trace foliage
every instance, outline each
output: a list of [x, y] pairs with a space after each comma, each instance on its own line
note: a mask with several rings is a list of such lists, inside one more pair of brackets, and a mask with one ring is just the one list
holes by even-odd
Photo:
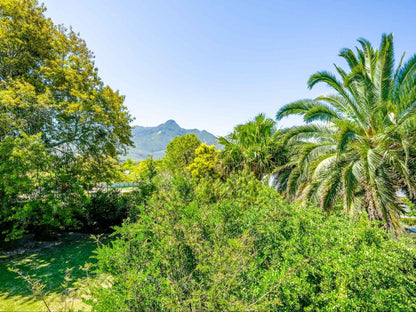
[[69, 175], [59, 166], [61, 160], [55, 155], [50, 155], [40, 139], [39, 135], [35, 136], [22, 135], [21, 137], [6, 137], [0, 144], [0, 171], [2, 178], [0, 185], [0, 200], [1, 204], [0, 215], [0, 240], [7, 241], [20, 238], [26, 229], [35, 234], [37, 239], [50, 239], [57, 231], [65, 227], [72, 228], [77, 227], [76, 217], [80, 212], [80, 207], [85, 199], [85, 192], [73, 176]]
[[0, 184], [0, 229], [2, 233], [0, 238], [15, 239], [20, 237], [27, 228], [42, 234], [69, 226], [76, 226], [74, 217], [79, 211], [79, 200], [84, 199], [83, 188], [89, 188], [96, 183], [115, 180], [118, 171], [116, 157], [131, 145], [129, 124], [131, 117], [123, 103], [125, 98], [103, 83], [94, 64], [93, 55], [84, 42], [76, 33], [52, 22], [43, 15], [45, 8], [35, 0], [5, 0], [0, 2], [0, 155], [4, 182]]
[[98, 184], [96, 182], [109, 184], [123, 180], [119, 161], [117, 159], [110, 156], [106, 157], [93, 157], [89, 155], [78, 155], [70, 165], [70, 172], [67, 174], [73, 176], [75, 180], [89, 190], [94, 186]]
[[[320, 82], [328, 84], [337, 94], [291, 103], [278, 112], [277, 119], [300, 113], [308, 124], [281, 132], [275, 129], [275, 122], [261, 114], [218, 141], [225, 146], [221, 153], [201, 142], [195, 134], [178, 135], [168, 144], [165, 156], [159, 163], [150, 158], [138, 163], [128, 160], [122, 166], [117, 159], [131, 143], [131, 117], [123, 103], [125, 98], [102, 82], [94, 65], [93, 55], [79, 35], [61, 26], [57, 26], [44, 16], [45, 8], [35, 0], [1, 0], [0, 5], [0, 236], [1, 242], [19, 239], [27, 231], [33, 232], [36, 238], [48, 238], [58, 230], [82, 228], [92, 232], [107, 231], [116, 224], [113, 243], [104, 246], [98, 239], [96, 272], [109, 278], [93, 285], [91, 303], [96, 311], [169, 311], [173, 310], [208, 311], [416, 311], [416, 248], [412, 239], [393, 236], [379, 227], [398, 228], [400, 213], [413, 215], [416, 201], [414, 136], [416, 123], [416, 56], [394, 68], [393, 36], [384, 34], [379, 50], [375, 50], [368, 41], [361, 39], [357, 53], [345, 48], [340, 54], [349, 64], [349, 73], [336, 66], [340, 79], [327, 72], [320, 72], [310, 77], [309, 88]], [[74, 284], [69, 277], [68, 265], [84, 258], [85, 249], [92, 248], [82, 243], [71, 248], [71, 256], [54, 253], [52, 257], [38, 259], [36, 255], [21, 259], [11, 271], [0, 276], [8, 300], [17, 296], [9, 274], [16, 273], [30, 285], [32, 293], [43, 301], [49, 310], [49, 290], [59, 287], [54, 271], [67, 272], [59, 285], [67, 289]], [[116, 190], [91, 192], [97, 181], [110, 183], [122, 179], [137, 182], [132, 192], [123, 194]], [[277, 167], [276, 184], [291, 204], [261, 181]], [[36, 272], [22, 273], [22, 268], [33, 259]], [[171, 132], [179, 127], [173, 120], [164, 125]], [[347, 216], [338, 208], [340, 204], [352, 215]], [[48, 277], [48, 284], [37, 278], [42, 274]], [[399, 191], [406, 193], [406, 201], [398, 197]], [[334, 213], [323, 214], [321, 208]], [[123, 177], [122, 170], [131, 172]], [[298, 198], [309, 204], [297, 203]], [[3, 260], [0, 266], [9, 267]]]
[[54, 231], [65, 226], [72, 227], [77, 225], [73, 218], [80, 212], [78, 208], [84, 197], [84, 192], [77, 184], [70, 180], [60, 176], [53, 166], [60, 162], [55, 155], [49, 155], [39, 136], [24, 136], [16, 138], [7, 137], [0, 144], [0, 173], [2, 177], [0, 184], [0, 200], [1, 204], [0, 215], [0, 239], [7, 241], [19, 238], [27, 228], [35, 234], [37, 238], [48, 239]]
[[401, 218], [401, 221], [405, 226], [414, 227], [416, 226], [416, 218], [414, 217], [410, 217], [406, 218]]
[[129, 158], [122, 163], [121, 171], [122, 169], [123, 175], [122, 180], [132, 182], [134, 182], [136, 179], [137, 181], [136, 176], [135, 170], [137, 170], [137, 167], [139, 162], [136, 162]]
[[144, 180], [152, 179], [157, 173], [155, 162], [151, 156], [150, 158], [143, 160], [139, 162], [134, 162], [129, 158], [123, 163], [122, 168], [124, 175], [123, 180], [133, 182]]
[[341, 80], [331, 73], [324, 71], [312, 75], [309, 80], [310, 89], [318, 83], [324, 83], [336, 92], [332, 95], [324, 95], [312, 100], [301, 100], [284, 106], [277, 114], [278, 119], [294, 114], [302, 114], [307, 124], [289, 129], [285, 137], [285, 142], [292, 144], [293, 157], [288, 163], [278, 169], [278, 183], [285, 188], [285, 194], [290, 199], [302, 199], [316, 203], [329, 212], [337, 202], [342, 200], [345, 208], [348, 212], [366, 211], [371, 220], [382, 220], [387, 228], [399, 228], [398, 217], [403, 212], [402, 203], [396, 194], [398, 190], [404, 191], [411, 200], [416, 196], [414, 175], [410, 174], [408, 163], [410, 159], [409, 148], [414, 141], [416, 88], [415, 78], [416, 64], [416, 55], [412, 56], [406, 64], [402, 64], [403, 56], [397, 68], [394, 67], [393, 35], [383, 35], [379, 50], [375, 50], [366, 39], [359, 39], [360, 46], [355, 53], [349, 49], [343, 49], [340, 53], [349, 66], [349, 72], [335, 65]]
[[123, 103], [124, 97], [103, 84], [94, 65], [92, 52], [88, 49], [84, 41], [73, 31], [55, 25], [43, 15], [44, 7], [38, 5], [37, 0], [3, 0], [0, 5], [0, 55], [0, 99], [2, 104], [1, 117], [2, 123], [0, 129], [1, 137], [18, 135], [23, 132], [33, 136], [40, 133], [44, 146], [55, 151], [68, 152], [75, 149], [77, 153], [98, 156], [97, 153], [114, 156], [130, 144], [130, 117]]
[[190, 165], [193, 161], [195, 157], [195, 152], [196, 148], [200, 146], [201, 142], [195, 134], [184, 134], [186, 135], [176, 137], [171, 141], [168, 144], [166, 148], [166, 153], [163, 159], [162, 158], [164, 168], [173, 173], [181, 173], [186, 171], [186, 167]]
[[192, 178], [198, 178], [196, 179], [212, 177], [210, 178], [216, 178], [220, 176], [220, 162], [219, 155], [220, 151], [216, 150], [214, 145], [209, 146], [203, 143], [195, 150], [195, 157], [192, 163], [185, 168], [191, 173]]
[[218, 142], [224, 146], [221, 158], [225, 164], [225, 170], [227, 174], [238, 172], [240, 171], [253, 172], [258, 179], [262, 179], [266, 175], [272, 172], [275, 167], [285, 160], [285, 153], [283, 147], [279, 142], [279, 132], [276, 132], [275, 123], [272, 119], [266, 118], [264, 114], [259, 114], [253, 120], [241, 125], [237, 126], [232, 133], [225, 137], [220, 137]]
[[138, 181], [139, 180], [151, 180], [156, 176], [157, 172], [157, 170], [155, 162], [152, 157], [149, 158], [139, 162], [138, 167], [136, 173]]
[[110, 227], [122, 224], [123, 219], [127, 217], [128, 201], [122, 196], [118, 190], [114, 190], [102, 191], [100, 190], [91, 194], [89, 200], [84, 205], [84, 211], [81, 217], [86, 219], [84, 222], [87, 230], [90, 232], [105, 232], [110, 230]]
[[36, 197], [36, 190], [45, 178], [45, 174], [37, 175], [37, 168], [44, 165], [44, 162], [48, 162], [44, 148], [38, 137], [30, 137], [26, 136], [18, 139], [6, 138], [0, 145], [0, 173], [2, 177], [0, 181], [0, 187], [1, 215], [0, 222], [1, 238], [12, 239], [20, 236], [23, 232], [25, 224], [16, 221], [21, 218], [22, 210], [28, 210], [31, 200], [25, 200], [25, 197]]
[[416, 249], [413, 243], [405, 239], [393, 239], [383, 230], [361, 217], [354, 222], [342, 215], [324, 216], [319, 208], [285, 203], [276, 192], [263, 185], [252, 176], [231, 176], [226, 182], [214, 181], [217, 202], [208, 201], [203, 192], [195, 192], [191, 201], [185, 201], [175, 188], [157, 193], [147, 205], [142, 207], [136, 223], [127, 223], [116, 229], [115, 238], [111, 245], [99, 247], [97, 251], [97, 272], [111, 274], [112, 287], [99, 287], [94, 289], [94, 311], [114, 311], [149, 310], [166, 311], [188, 309], [192, 311], [326, 311], [330, 310], [345, 311], [407, 311], [415, 309], [414, 294], [416, 290], [416, 276], [413, 269], [416, 264]]

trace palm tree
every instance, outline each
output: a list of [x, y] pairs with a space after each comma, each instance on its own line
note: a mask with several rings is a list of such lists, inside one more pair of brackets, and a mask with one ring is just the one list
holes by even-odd
[[262, 179], [267, 174], [271, 172], [283, 155], [281, 151], [276, 146], [276, 142], [278, 133], [275, 128], [275, 120], [268, 118], [263, 114], [259, 114], [252, 120], [244, 124], [236, 126], [233, 132], [227, 136], [218, 138], [218, 142], [224, 146], [221, 157], [225, 164], [225, 168], [228, 174], [233, 172], [244, 171], [253, 172], [258, 179]]
[[306, 124], [288, 129], [284, 141], [291, 144], [294, 151], [291, 161], [277, 169], [279, 184], [288, 198], [309, 201], [317, 203], [326, 210], [331, 210], [337, 202], [342, 201], [345, 209], [350, 212], [365, 210], [371, 220], [382, 220], [387, 228], [399, 228], [398, 218], [404, 207], [397, 194], [399, 190], [406, 193], [409, 198], [415, 199], [414, 176], [409, 173], [410, 145], [414, 142], [416, 125], [416, 54], [403, 65], [404, 54], [400, 60], [398, 67], [394, 69], [393, 35], [382, 35], [380, 50], [375, 50], [367, 40], [361, 38], [355, 54], [351, 49], [342, 49], [339, 55], [346, 60], [349, 67], [349, 73], [335, 64], [335, 68], [341, 79], [326, 71], [319, 72], [311, 76], [308, 83], [310, 89], [318, 83], [324, 83], [336, 92], [331, 95], [323, 95], [313, 100], [300, 100], [282, 107], [275, 116], [279, 120], [286, 116], [296, 114], [303, 115]]

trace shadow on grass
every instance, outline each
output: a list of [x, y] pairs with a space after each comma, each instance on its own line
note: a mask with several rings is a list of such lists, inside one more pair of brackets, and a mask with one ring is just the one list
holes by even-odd
[[96, 247], [96, 243], [90, 239], [88, 234], [72, 233], [64, 233], [59, 239], [59, 243], [51, 246], [33, 251], [29, 251], [19, 255], [0, 256], [0, 310], [5, 310], [5, 301], [20, 298], [19, 301], [28, 303], [31, 301], [38, 301], [39, 299], [33, 297], [32, 292], [27, 282], [18, 277], [16, 273], [8, 270], [8, 268], [15, 268], [21, 271], [25, 275], [29, 275], [32, 280], [40, 280], [42, 284], [46, 285], [44, 292], [49, 293], [60, 294], [65, 290], [62, 285], [65, 281], [65, 273], [68, 268], [73, 268], [68, 285], [69, 288], [73, 288], [78, 279], [86, 278], [86, 272], [80, 268], [90, 262], [95, 262], [91, 258], [93, 251]]

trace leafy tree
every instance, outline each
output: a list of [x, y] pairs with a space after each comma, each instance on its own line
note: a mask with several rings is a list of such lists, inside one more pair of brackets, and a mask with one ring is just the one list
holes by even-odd
[[123, 220], [127, 217], [129, 200], [121, 194], [119, 190], [113, 189], [105, 191], [99, 190], [91, 194], [87, 201], [86, 199], [83, 206], [84, 213], [81, 218], [84, 228], [89, 232], [101, 233], [111, 231], [111, 227], [117, 225], [121, 225]]
[[[24, 136], [16, 139], [12, 138], [5, 138], [0, 147], [0, 172], [1, 176], [0, 185], [0, 200], [1, 204], [0, 211], [0, 238], [8, 240], [17, 238], [23, 234], [24, 228], [27, 224], [27, 219], [30, 215], [23, 212], [33, 209], [30, 204], [32, 199], [38, 196], [37, 190], [49, 177], [46, 172], [39, 172], [38, 168], [42, 167], [45, 168], [45, 165], [50, 164], [50, 160], [45, 150], [38, 137]], [[23, 222], [16, 221], [23, 218]]]
[[[117, 165], [116, 157], [132, 144], [130, 138], [131, 134], [129, 125], [131, 118], [124, 104], [124, 97], [103, 83], [94, 64], [93, 55], [84, 42], [76, 33], [61, 26], [54, 25], [52, 21], [44, 16], [45, 7], [34, 0], [5, 0], [0, 2], [0, 150], [5, 150], [11, 146], [22, 146], [33, 158], [20, 158], [21, 164], [19, 169], [15, 168], [11, 157], [4, 154], [2, 166], [19, 171], [19, 179], [33, 185], [21, 188], [19, 182], [11, 186], [1, 185], [0, 194], [4, 195], [1, 220], [9, 218], [9, 212], [14, 210], [14, 224], [20, 228], [24, 223], [28, 226], [47, 226], [60, 227], [66, 224], [71, 224], [71, 209], [77, 209], [78, 204], [74, 203], [73, 199], [82, 195], [82, 184], [89, 185], [102, 179], [109, 180]], [[32, 147], [43, 150], [38, 156], [31, 153]], [[42, 183], [31, 178], [45, 176]], [[20, 193], [20, 202], [10, 197]], [[43, 196], [32, 197], [33, 189]]]
[[241, 125], [237, 126], [232, 133], [225, 137], [220, 137], [218, 142], [225, 146], [221, 156], [225, 163], [225, 170], [229, 173], [237, 172], [243, 170], [253, 172], [258, 179], [262, 179], [267, 174], [271, 173], [274, 167], [278, 164], [286, 157], [282, 146], [278, 143], [279, 135], [275, 128], [275, 123], [271, 118], [266, 118], [264, 114], [259, 114], [253, 120]]
[[195, 150], [195, 156], [194, 160], [187, 168], [193, 178], [206, 178], [204, 177], [218, 178], [220, 175], [220, 164], [219, 155], [220, 151], [218, 151], [214, 145], [209, 146], [203, 143]]
[[346, 211], [366, 211], [370, 220], [381, 220], [389, 227], [399, 227], [398, 218], [402, 211], [402, 204], [397, 195], [398, 190], [405, 191], [410, 198], [415, 198], [414, 177], [409, 171], [408, 161], [411, 157], [409, 148], [414, 140], [416, 113], [415, 107], [416, 95], [416, 55], [412, 56], [404, 65], [402, 57], [397, 68], [394, 67], [393, 35], [383, 35], [379, 49], [375, 50], [366, 39], [359, 39], [360, 46], [355, 53], [349, 49], [341, 50], [340, 55], [348, 64], [349, 72], [335, 65], [341, 80], [331, 73], [324, 71], [312, 75], [308, 83], [310, 89], [318, 83], [324, 83], [335, 91], [335, 94], [321, 96], [313, 100], [301, 100], [284, 106], [277, 114], [277, 119], [294, 114], [302, 114], [307, 124], [290, 129], [286, 134], [285, 141], [297, 145], [296, 152], [289, 163], [279, 169], [280, 177], [280, 185], [286, 185], [286, 195], [290, 198], [303, 198], [317, 203], [326, 210], [331, 210], [339, 200], [342, 200]]
[[122, 180], [121, 166], [119, 163], [118, 159], [114, 158], [110, 156], [106, 157], [95, 157], [88, 155], [78, 155], [71, 164], [72, 170], [68, 173], [75, 178], [74, 179], [88, 190], [97, 184], [97, 182], [102, 183], [110, 184]]
[[34, 0], [5, 0], [0, 3], [0, 83], [1, 118], [3, 122], [0, 129], [1, 136], [15, 136], [23, 132], [29, 135], [41, 134], [44, 146], [56, 153], [75, 152], [82, 154], [115, 156], [131, 143], [129, 122], [131, 118], [123, 104], [124, 98], [102, 82], [94, 65], [92, 52], [88, 49], [84, 41], [73, 31], [55, 25], [42, 14], [46, 10]]
[[201, 142], [195, 134], [186, 134], [182, 136], [177, 136], [170, 142], [168, 144], [166, 148], [166, 153], [163, 159], [163, 167], [169, 171], [176, 173], [186, 172], [186, 167], [190, 165], [193, 161], [195, 157], [195, 152], [196, 148], [200, 146]]
[[150, 180], [154, 178], [156, 176], [157, 172], [156, 166], [152, 156], [146, 159], [141, 161], [140, 161], [135, 172], [137, 176], [137, 180]]
[[134, 162], [129, 158], [124, 162], [121, 169], [125, 172], [124, 176], [124, 180], [128, 181], [133, 182], [141, 180], [152, 179], [157, 173], [156, 167], [152, 156], [150, 158], [143, 160], [139, 162]]
[[122, 178], [122, 180], [132, 182], [136, 180], [136, 175], [135, 171], [137, 170], [137, 165], [138, 167], [139, 162], [136, 162], [129, 158], [122, 163], [122, 165], [121, 169], [123, 173]]

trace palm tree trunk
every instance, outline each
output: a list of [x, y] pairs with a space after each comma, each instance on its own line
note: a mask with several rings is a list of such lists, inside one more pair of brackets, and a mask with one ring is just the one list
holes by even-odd
[[371, 186], [366, 185], [368, 186], [365, 186], [365, 194], [364, 199], [365, 197], [364, 207], [367, 213], [370, 220], [373, 221], [382, 221], [382, 227], [386, 229], [390, 229], [394, 228], [394, 225], [392, 221], [391, 216], [388, 211], [384, 217], [383, 214], [382, 209], [379, 204], [374, 201], [377, 200], [377, 196], [373, 196], [373, 191], [371, 187]]
[[365, 188], [364, 203], [364, 207], [367, 213], [370, 220], [381, 220], [378, 213], [377, 212], [376, 206], [372, 195], [372, 191], [370, 186], [366, 185]]

